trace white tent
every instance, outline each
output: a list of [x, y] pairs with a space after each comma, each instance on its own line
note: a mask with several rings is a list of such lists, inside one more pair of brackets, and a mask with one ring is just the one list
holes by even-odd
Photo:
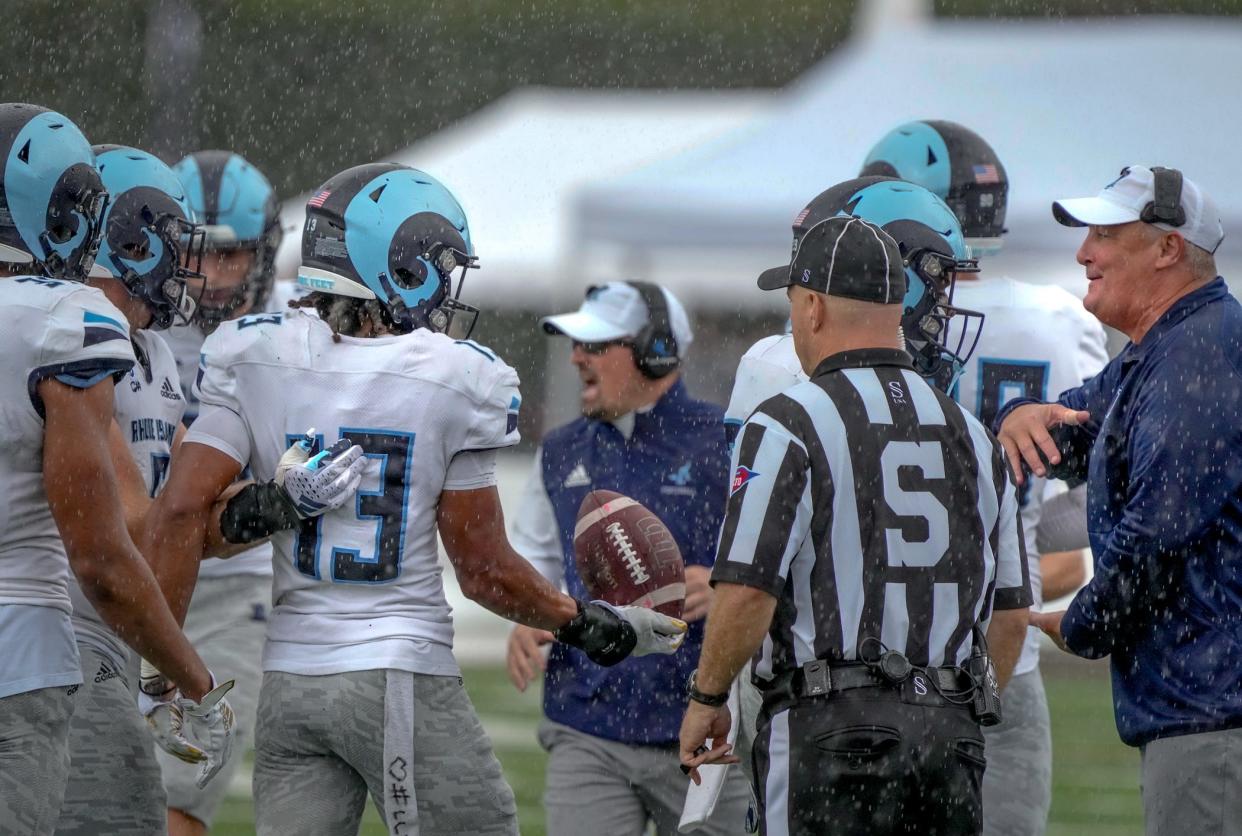
[[1235, 19], [1145, 18], [1048, 22], [919, 20], [916, 16], [854, 39], [792, 85], [767, 115], [723, 138], [583, 190], [575, 233], [593, 273], [580, 278], [583, 283], [619, 273], [668, 283], [697, 304], [764, 305], [752, 282], [758, 271], [787, 257], [792, 216], [819, 191], [855, 175], [870, 147], [896, 124], [919, 118], [946, 118], [970, 126], [994, 145], [1008, 170], [1011, 186], [1006, 249], [991, 264], [1014, 275], [1086, 287], [1073, 255], [1082, 234], [1057, 226], [1048, 211], [1052, 199], [1095, 193], [1128, 162], [1175, 166], [1204, 186], [1220, 205], [1228, 237], [1219, 254], [1242, 253], [1242, 172], [1237, 144], [1242, 133], [1242, 98], [1235, 87], [1242, 76], [1242, 23]]
[[[543, 306], [557, 296], [557, 279], [571, 269], [577, 246], [569, 236], [568, 202], [579, 187], [590, 180], [616, 175], [728, 132], [758, 115], [772, 95], [754, 92], [593, 91], [528, 88], [511, 93], [474, 114], [388, 158], [426, 171], [447, 184], [465, 207], [482, 269], [468, 278], [464, 298], [468, 301], [486, 300], [488, 305]], [[297, 270], [306, 193], [284, 203], [281, 222], [289, 231], [278, 255], [278, 275], [291, 278]]]

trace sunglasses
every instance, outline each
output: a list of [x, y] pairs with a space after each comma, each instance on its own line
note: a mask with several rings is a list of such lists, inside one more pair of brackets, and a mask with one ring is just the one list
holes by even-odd
[[618, 339], [609, 341], [589, 342], [573, 341], [573, 347], [580, 350], [589, 355], [600, 355], [605, 353], [615, 346], [632, 346], [631, 342], [627, 340]]

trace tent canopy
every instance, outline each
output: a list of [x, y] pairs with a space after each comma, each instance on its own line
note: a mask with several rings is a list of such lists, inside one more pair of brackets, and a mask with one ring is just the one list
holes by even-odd
[[[556, 292], [557, 278], [572, 269], [576, 245], [569, 237], [568, 211], [577, 188], [593, 179], [615, 175], [685, 149], [736, 128], [758, 115], [771, 97], [750, 91], [708, 92], [598, 91], [528, 88], [511, 93], [478, 112], [388, 158], [426, 171], [446, 184], [464, 205], [482, 270], [471, 273], [464, 294], [465, 300], [517, 307], [539, 305]], [[307, 193], [285, 202], [281, 219], [287, 233], [278, 256], [279, 276], [290, 277], [296, 274]]]
[[788, 256], [792, 217], [819, 191], [856, 175], [870, 147], [898, 123], [923, 118], [951, 119], [973, 128], [995, 146], [1011, 182], [1006, 248], [993, 264], [1024, 274], [1055, 263], [1053, 280], [1083, 284], [1072, 256], [1082, 233], [1057, 226], [1049, 214], [1052, 199], [1096, 193], [1130, 162], [1178, 167], [1207, 190], [1220, 206], [1227, 237], [1220, 254], [1228, 259], [1242, 228], [1242, 172], [1235, 144], [1242, 133], [1242, 98], [1235, 89], [1242, 72], [1242, 23], [1232, 19], [1171, 17], [1053, 22], [926, 20], [881, 30], [847, 43], [789, 88], [767, 114], [731, 134], [585, 189], [579, 200], [576, 233], [599, 273], [627, 272], [680, 287], [690, 297], [740, 301], [753, 296], [755, 272]]

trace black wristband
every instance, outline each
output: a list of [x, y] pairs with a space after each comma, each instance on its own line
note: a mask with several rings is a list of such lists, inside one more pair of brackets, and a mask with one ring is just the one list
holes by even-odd
[[727, 702], [729, 695], [727, 689], [724, 693], [716, 694], [711, 694], [705, 693], [699, 690], [696, 685], [697, 671], [692, 672], [687, 683], [687, 694], [690, 700], [715, 708], [722, 706]]
[[220, 519], [221, 532], [228, 542], [236, 544], [247, 544], [261, 540], [279, 531], [295, 529], [300, 523], [300, 518], [295, 507], [282, 487], [273, 482], [248, 484], [228, 501]]
[[602, 666], [612, 666], [629, 656], [637, 643], [637, 635], [631, 625], [609, 608], [592, 602], [577, 601], [578, 613], [572, 620], [554, 632], [555, 638], [560, 642], [579, 648], [594, 662]]

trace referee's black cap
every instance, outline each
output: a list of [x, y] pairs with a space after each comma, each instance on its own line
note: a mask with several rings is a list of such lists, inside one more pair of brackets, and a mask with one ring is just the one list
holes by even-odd
[[903, 301], [906, 289], [906, 278], [902, 256], [895, 240], [880, 227], [852, 215], [836, 215], [814, 222], [797, 238], [791, 264], [764, 271], [758, 278], [758, 286], [764, 290], [777, 290], [793, 285], [822, 293], [881, 304], [894, 304]]

